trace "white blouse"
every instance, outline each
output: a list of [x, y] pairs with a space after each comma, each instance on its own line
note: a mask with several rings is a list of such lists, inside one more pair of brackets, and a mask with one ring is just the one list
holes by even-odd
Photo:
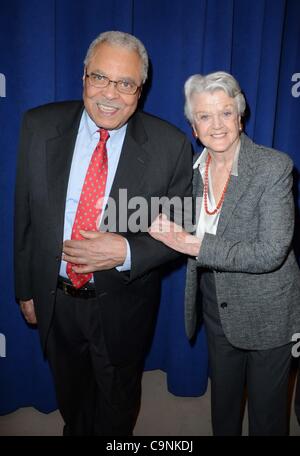
[[[201, 241], [203, 238], [205, 233], [216, 234], [222, 206], [214, 215], [210, 215], [206, 213], [204, 206], [204, 197], [199, 197], [197, 203], [198, 207], [200, 207], [200, 212], [196, 230], [196, 235]], [[204, 180], [206, 161], [208, 153], [207, 149], [205, 147], [200, 156], [193, 165], [193, 169], [198, 169], [201, 175], [204, 185]], [[208, 210], [212, 211], [216, 208], [216, 204], [212, 188], [212, 180], [210, 171], [209, 167], [208, 174], [208, 196], [207, 200]], [[240, 148], [240, 141], [236, 148], [234, 159], [231, 172], [231, 175], [238, 176], [238, 160]]]

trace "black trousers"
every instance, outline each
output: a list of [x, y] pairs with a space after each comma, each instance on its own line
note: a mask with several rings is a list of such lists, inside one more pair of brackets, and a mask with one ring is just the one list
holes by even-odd
[[248, 402], [249, 435], [288, 435], [288, 383], [291, 361], [291, 344], [267, 350], [243, 350], [231, 345], [224, 334], [221, 324], [217, 302], [213, 272], [204, 272], [201, 281], [201, 289], [203, 297], [203, 303], [204, 321], [207, 335], [211, 375], [211, 398], [213, 434], [217, 436], [226, 435], [241, 435], [242, 429], [242, 417], [245, 393], [245, 385], [247, 386]]
[[64, 295], [61, 290], [57, 290], [57, 296], [53, 321], [50, 330], [47, 345], [47, 355], [54, 379], [59, 409], [65, 422], [64, 435], [90, 436], [95, 435], [132, 435], [139, 408], [140, 402], [142, 366], [142, 362], [119, 366], [111, 364], [103, 336], [103, 331], [99, 308], [100, 304], [97, 298], [88, 299], [76, 298]]

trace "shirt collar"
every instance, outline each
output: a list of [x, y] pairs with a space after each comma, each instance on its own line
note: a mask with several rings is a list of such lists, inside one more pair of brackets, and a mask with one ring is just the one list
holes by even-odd
[[[83, 113], [83, 117], [84, 127], [85, 129], [89, 135], [91, 140], [92, 140], [93, 136], [97, 134], [97, 139], [99, 135], [98, 131], [100, 127], [96, 124], [95, 123], [88, 114], [86, 110], [85, 109]], [[123, 135], [124, 135], [127, 128], [127, 123], [126, 122], [121, 128], [113, 130], [108, 130], [110, 135], [109, 139], [111, 140]]]
[[[206, 160], [208, 152], [207, 148], [204, 148], [201, 154], [194, 164], [193, 169], [199, 168], [200, 173], [205, 167]], [[235, 152], [231, 173], [231, 175], [238, 176], [238, 161], [240, 149], [241, 142], [239, 141], [237, 146]]]

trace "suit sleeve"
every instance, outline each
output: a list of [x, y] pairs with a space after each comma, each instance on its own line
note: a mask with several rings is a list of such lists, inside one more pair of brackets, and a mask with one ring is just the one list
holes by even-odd
[[205, 233], [197, 260], [199, 266], [206, 267], [225, 272], [266, 273], [278, 269], [285, 260], [290, 250], [294, 229], [294, 205], [292, 191], [293, 180], [292, 175], [293, 163], [286, 155], [284, 160], [274, 160], [264, 192], [259, 203], [259, 229], [255, 241], [235, 240], [228, 240], [223, 236], [214, 235]]
[[14, 259], [15, 281], [15, 294], [17, 299], [28, 300], [32, 298], [31, 275], [30, 261], [31, 255], [31, 244], [32, 236], [30, 210], [29, 185], [28, 167], [29, 161], [29, 152], [31, 140], [31, 133], [27, 125], [27, 115], [25, 114], [22, 125], [20, 138], [15, 190], [14, 236]]
[[[129, 278], [129, 280], [133, 280], [147, 273], [165, 263], [177, 258], [181, 255], [160, 242], [155, 240], [147, 233], [140, 233], [128, 238], [127, 239], [130, 246], [132, 263]], [[182, 144], [178, 158], [174, 168], [173, 175], [168, 187], [168, 192], [166, 196], [170, 201], [173, 197], [180, 198], [181, 202], [186, 198], [186, 202], [191, 201], [192, 189], [192, 152], [190, 143], [185, 138]], [[185, 224], [188, 225], [190, 221], [190, 212], [188, 209], [184, 215]]]

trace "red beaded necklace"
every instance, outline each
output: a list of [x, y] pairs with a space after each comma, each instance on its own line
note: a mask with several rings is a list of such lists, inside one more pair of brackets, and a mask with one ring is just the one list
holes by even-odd
[[206, 161], [205, 171], [204, 182], [204, 205], [205, 211], [208, 215], [212, 215], [216, 214], [221, 207], [223, 203], [231, 175], [231, 173], [229, 173], [228, 177], [223, 190], [219, 201], [216, 207], [213, 211], [209, 211], [208, 206], [207, 200], [208, 196], [208, 175], [209, 165], [211, 161], [211, 157], [209, 153], [208, 153]]

